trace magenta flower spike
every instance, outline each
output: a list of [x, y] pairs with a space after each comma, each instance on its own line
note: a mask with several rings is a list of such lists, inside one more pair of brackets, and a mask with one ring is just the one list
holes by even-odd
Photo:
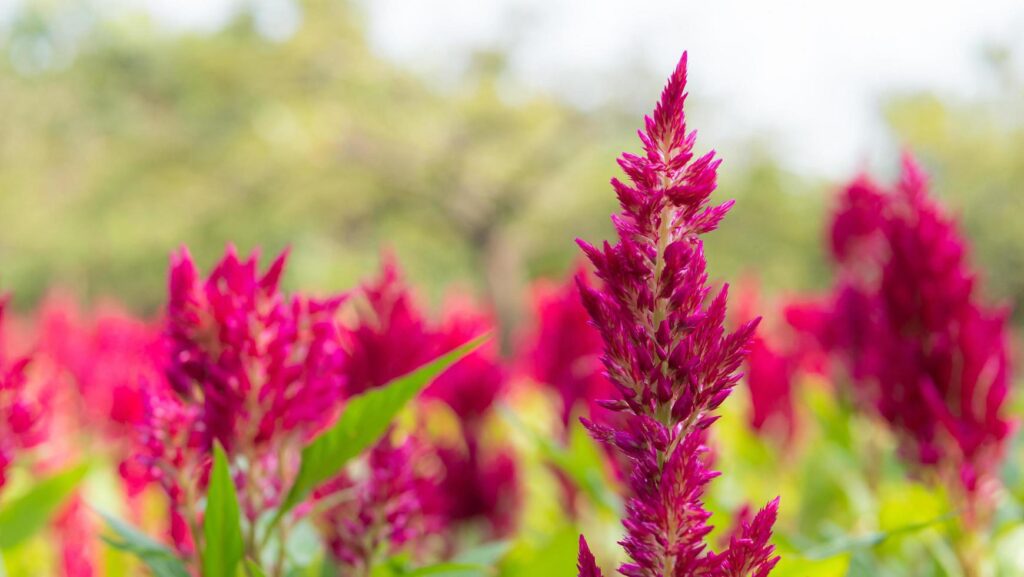
[[171, 342], [171, 361], [167, 371], [170, 384], [182, 398], [203, 404], [203, 422], [210, 442], [218, 439], [230, 453], [236, 446], [259, 446], [287, 433], [310, 436], [327, 422], [342, 394], [341, 355], [333, 316], [345, 297], [340, 296], [321, 300], [297, 296], [287, 300], [278, 288], [288, 253], [279, 255], [264, 274], [258, 271], [256, 253], [242, 261], [231, 246], [206, 280], [199, 279], [190, 255], [184, 249], [172, 258], [167, 332]]
[[831, 227], [834, 257], [840, 268], [827, 323], [817, 337], [842, 360], [855, 385], [854, 395], [863, 406], [874, 409], [895, 432], [906, 457], [919, 468], [932, 468], [966, 498], [968, 523], [991, 512], [991, 492], [1012, 426], [1004, 411], [1010, 380], [1006, 311], [987, 308], [978, 296], [976, 275], [968, 262], [966, 244], [955, 224], [928, 195], [926, 178], [912, 158], [905, 156], [901, 181], [890, 191], [862, 177], [846, 188]]
[[416, 545], [419, 540], [441, 528], [441, 518], [430, 508], [429, 497], [437, 482], [435, 474], [430, 471], [430, 448], [415, 436], [406, 437], [400, 444], [394, 441], [390, 433], [371, 448], [364, 468], [344, 472], [314, 494], [317, 499], [335, 499], [337, 504], [327, 509], [318, 520], [325, 542], [335, 560], [358, 574], [368, 572], [381, 551], [394, 555], [405, 544]]
[[196, 499], [205, 480], [214, 441], [221, 442], [232, 459], [245, 464], [238, 476], [243, 512], [252, 522], [260, 513], [277, 504], [295, 472], [301, 445], [329, 423], [340, 407], [343, 391], [342, 354], [334, 316], [345, 296], [336, 296], [321, 300], [303, 296], [285, 297], [278, 287], [288, 254], [279, 255], [264, 273], [258, 270], [258, 254], [242, 260], [231, 246], [206, 279], [201, 278], [187, 250], [183, 249], [172, 256], [166, 326], [169, 355], [165, 372], [166, 382], [149, 383], [146, 389], [146, 416], [141, 428], [145, 444], [140, 460], [167, 491], [172, 505], [172, 536], [181, 551], [192, 549], [189, 525], [197, 523]]
[[[701, 503], [705, 485], [717, 475], [706, 467], [703, 432], [716, 418], [714, 410], [726, 399], [739, 378], [738, 369], [743, 360], [758, 321], [747, 322], [732, 334], [725, 331], [727, 287], [710, 296], [700, 235], [715, 229], [732, 204], [709, 205], [709, 197], [715, 188], [719, 162], [712, 151], [698, 158], [694, 153], [695, 133], [687, 131], [684, 111], [687, 58], [684, 54], [640, 135], [645, 155], [624, 154], [618, 161], [631, 182], [611, 181], [623, 211], [612, 217], [619, 239], [600, 248], [578, 241], [604, 284], [600, 289], [579, 283], [583, 302], [604, 341], [603, 363], [619, 397], [603, 403], [623, 417], [613, 427], [586, 421], [596, 439], [618, 448], [633, 464], [629, 475], [623, 547], [630, 558], [618, 570], [628, 577], [678, 577], [694, 575], [765, 576], [778, 560], [768, 542], [778, 502], [771, 502], [724, 552], [714, 554], [705, 543], [710, 515]], [[581, 541], [579, 575], [599, 575], [585, 542]]]

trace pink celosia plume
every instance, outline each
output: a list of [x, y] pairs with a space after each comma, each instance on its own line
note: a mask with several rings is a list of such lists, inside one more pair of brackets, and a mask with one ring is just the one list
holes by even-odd
[[890, 190], [862, 177], [845, 189], [831, 227], [834, 257], [839, 266], [839, 276], [825, 321], [816, 323], [820, 340], [842, 359], [856, 386], [856, 397], [865, 405], [873, 406], [898, 435], [903, 451], [920, 466], [937, 467], [941, 475], [956, 479], [967, 495], [971, 517], [988, 499], [978, 491], [993, 481], [1012, 426], [1003, 409], [1010, 381], [1006, 312], [985, 306], [978, 295], [976, 275], [968, 260], [966, 243], [952, 221], [928, 195], [926, 177], [910, 156], [906, 156], [900, 182]]
[[[767, 541], [778, 502], [771, 502], [755, 527], [721, 554], [709, 551], [704, 540], [711, 528], [701, 498], [705, 485], [716, 475], [707, 468], [703, 454], [703, 432], [716, 418], [713, 412], [726, 398], [739, 378], [738, 372], [757, 322], [744, 323], [734, 334], [725, 332], [727, 289], [711, 295], [700, 236], [714, 229], [732, 204], [710, 205], [708, 200], [715, 187], [719, 162], [713, 152], [697, 157], [694, 152], [695, 133], [687, 131], [684, 111], [686, 75], [685, 53], [640, 135], [645, 156], [625, 154], [618, 160], [631, 182], [611, 181], [623, 211], [612, 217], [619, 239], [600, 248], [579, 241], [604, 285], [599, 289], [580, 283], [584, 304], [604, 340], [603, 364], [619, 396], [603, 404], [623, 415], [615, 427], [587, 422], [596, 438], [621, 450], [632, 462], [622, 543], [630, 559], [619, 568], [628, 577], [670, 577], [696, 575], [765, 575], [778, 560]], [[597, 574], [583, 542], [580, 555], [580, 576]]]

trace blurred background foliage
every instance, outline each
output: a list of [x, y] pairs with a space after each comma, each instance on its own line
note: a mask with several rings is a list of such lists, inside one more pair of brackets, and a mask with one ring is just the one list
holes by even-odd
[[[484, 295], [511, 329], [521, 316], [523, 287], [531, 277], [561, 275], [579, 255], [572, 239], [606, 237], [614, 199], [606, 180], [618, 172], [613, 160], [621, 149], [636, 149], [632, 135], [639, 111], [621, 101], [582, 111], [547, 94], [511, 90], [501, 50], [477, 52], [459, 79], [434, 83], [381, 58], [370, 49], [359, 5], [323, 0], [304, 0], [296, 29], [282, 33], [246, 3], [226, 28], [199, 32], [169, 31], [142, 17], [87, 9], [88, 3], [26, 2], [9, 18], [0, 42], [0, 283], [21, 309], [34, 305], [53, 287], [72, 287], [85, 301], [113, 297], [140, 312], [154, 312], [162, 301], [167, 254], [183, 243], [207, 266], [227, 243], [273, 251], [292, 246], [291, 283], [326, 291], [349, 286], [372, 271], [382, 249], [396, 252], [412, 279], [434, 300], [453, 283]], [[993, 49], [988, 61], [996, 75], [1003, 73], [998, 96], [986, 101], [950, 101], [933, 94], [892, 95], [882, 107], [894, 140], [916, 150], [934, 175], [937, 192], [962, 214], [993, 295], [1019, 306], [1024, 298], [1024, 231], [1015, 222], [1024, 201], [1016, 188], [1024, 181], [1024, 128], [1020, 82], [1000, 64], [1013, 56]], [[724, 160], [720, 198], [737, 198], [737, 206], [707, 246], [714, 275], [734, 280], [755, 271], [765, 290], [795, 292], [824, 286], [829, 275], [822, 253], [823, 216], [837, 183], [789, 171], [766, 142], [752, 139]], [[712, 109], [715, 103], [697, 100], [691, 108]], [[712, 146], [716, 135], [704, 133], [700, 142]]]

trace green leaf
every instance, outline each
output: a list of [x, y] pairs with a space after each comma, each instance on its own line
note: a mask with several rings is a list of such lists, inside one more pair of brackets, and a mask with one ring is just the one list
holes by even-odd
[[216, 442], [214, 448], [214, 461], [208, 488], [203, 528], [205, 545], [202, 556], [204, 575], [208, 577], [234, 577], [243, 556], [243, 541], [240, 520], [240, 512], [234, 482], [232, 478], [226, 455], [220, 443]]
[[45, 526], [55, 512], [72, 494], [88, 471], [88, 464], [81, 464], [58, 473], [39, 482], [25, 493], [0, 506], [0, 550], [10, 549], [27, 539], [40, 529]]
[[299, 503], [317, 486], [337, 474], [345, 464], [379, 439], [387, 430], [391, 422], [401, 409], [438, 375], [482, 344], [487, 339], [484, 335], [428, 363], [420, 368], [381, 387], [373, 389], [350, 400], [335, 425], [318, 437], [302, 451], [300, 470], [297, 477], [271, 526], [286, 512]]
[[180, 559], [169, 549], [129, 524], [105, 513], [99, 512], [115, 536], [104, 536], [103, 540], [113, 548], [133, 554], [149, 568], [155, 577], [190, 577], [189, 573]]

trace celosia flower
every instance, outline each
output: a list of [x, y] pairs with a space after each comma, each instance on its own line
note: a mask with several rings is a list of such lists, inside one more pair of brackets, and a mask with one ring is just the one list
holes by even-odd
[[81, 496], [75, 495], [59, 514], [53, 523], [60, 551], [62, 577], [92, 577], [97, 574], [97, 560], [101, 559], [99, 547], [98, 531], [95, 514], [89, 509]]
[[427, 321], [417, 308], [408, 288], [403, 284], [397, 265], [393, 258], [385, 257], [379, 278], [360, 287], [360, 298], [354, 299], [359, 314], [357, 323], [345, 330], [342, 336], [345, 350], [344, 368], [347, 395], [351, 396], [382, 385], [417, 368], [442, 352]]
[[[774, 327], [770, 339], [761, 323], [759, 333], [752, 338], [746, 360], [745, 382], [750, 396], [750, 410], [749, 421], [752, 429], [762, 434], [768, 434], [786, 443], [792, 439], [796, 428], [795, 412], [793, 404], [793, 388], [804, 350], [789, 339], [784, 327]], [[756, 312], [759, 308], [760, 292], [756, 282], [747, 281], [740, 293], [737, 317], [743, 322], [756, 318]]]
[[[603, 410], [596, 405], [596, 399], [608, 398], [615, 391], [603, 372], [601, 363], [602, 341], [600, 333], [594, 328], [580, 298], [578, 289], [572, 281], [561, 285], [539, 284], [534, 288], [533, 309], [534, 323], [523, 343], [519, 357], [526, 375], [538, 383], [552, 388], [561, 399], [560, 416], [564, 433], [568, 428], [573, 411], [583, 404], [589, 417]], [[581, 267], [575, 274], [576, 278], [586, 279], [585, 271]]]
[[436, 483], [429, 465], [430, 449], [414, 436], [396, 444], [389, 433], [370, 450], [364, 468], [347, 471], [316, 492], [315, 499], [335, 501], [318, 520], [329, 549], [336, 560], [359, 574], [366, 574], [380, 554], [392, 555], [407, 543], [416, 541], [437, 530], [440, 521], [429, 508], [427, 500]]
[[[485, 523], [484, 532], [492, 537], [508, 536], [515, 528], [520, 497], [516, 462], [510, 448], [499, 443], [485, 441], [484, 427], [494, 406], [507, 386], [508, 372], [498, 355], [497, 345], [492, 342], [477, 349], [445, 371], [424, 391], [424, 398], [439, 400], [447, 405], [458, 419], [461, 436], [454, 444], [439, 440], [436, 449], [443, 467], [443, 473], [439, 483], [436, 503], [449, 525]], [[486, 332], [494, 326], [493, 317], [478, 311], [467, 299], [457, 299], [448, 303], [436, 336], [443, 350], [450, 350], [463, 343]]]
[[263, 274], [258, 272], [256, 254], [242, 261], [231, 247], [206, 279], [201, 279], [187, 251], [183, 250], [172, 257], [167, 324], [170, 353], [166, 374], [170, 391], [152, 383], [149, 388], [147, 418], [143, 428], [147, 441], [144, 462], [163, 484], [174, 506], [174, 533], [179, 547], [190, 546], [180, 522], [195, 523], [197, 486], [204, 478], [214, 440], [221, 442], [232, 459], [241, 458], [245, 468], [245, 490], [240, 491], [243, 510], [251, 521], [277, 503], [297, 464], [296, 459], [302, 442], [312, 437], [336, 414], [343, 392], [340, 349], [334, 316], [344, 297], [320, 300], [298, 296], [287, 299], [278, 289], [287, 254], [280, 255]]
[[333, 316], [343, 300], [342, 296], [319, 300], [297, 296], [287, 300], [278, 287], [288, 253], [282, 253], [263, 274], [257, 272], [257, 254], [242, 262], [232, 246], [206, 280], [200, 280], [189, 253], [183, 249], [172, 260], [168, 314], [168, 334], [171, 341], [171, 361], [167, 374], [170, 384], [182, 397], [203, 404], [202, 421], [211, 440], [218, 439], [228, 451], [265, 444], [280, 434], [312, 435], [328, 421], [343, 391], [339, 368], [341, 358]]
[[[716, 418], [713, 412], [726, 398], [739, 378], [738, 370], [757, 322], [746, 323], [731, 335], [724, 330], [727, 294], [725, 287], [710, 299], [700, 235], [713, 230], [732, 204], [709, 206], [719, 163], [713, 152], [697, 158], [694, 153], [695, 133], [687, 133], [684, 114], [686, 62], [685, 53], [640, 136], [646, 155], [624, 154], [618, 162], [632, 182], [612, 181], [623, 211], [612, 218], [619, 237], [616, 244], [605, 243], [602, 250], [580, 241], [604, 286], [598, 289], [579, 283], [584, 303], [605, 342], [603, 363], [620, 397], [605, 404], [622, 414], [623, 425], [614, 427], [588, 423], [597, 438], [620, 449], [632, 462], [622, 543], [630, 559], [619, 570], [629, 577], [670, 577], [694, 575], [765, 575], [777, 561], [767, 540], [777, 505], [770, 502], [760, 522], [724, 553], [709, 552], [703, 540], [711, 528], [700, 498], [705, 484], [715, 475], [704, 466], [701, 434]], [[581, 576], [597, 573], [581, 548]]]
[[[8, 469], [20, 452], [36, 445], [43, 440], [44, 431], [43, 422], [43, 412], [36, 393], [28, 390], [26, 371], [29, 361], [29, 357], [17, 358], [8, 361], [0, 341], [0, 491], [5, 484]], [[0, 302], [0, 330], [2, 330], [8, 301], [4, 297]]]
[[957, 478], [968, 496], [971, 517], [979, 513], [979, 487], [993, 480], [1012, 425], [1002, 413], [1010, 382], [1005, 312], [985, 308], [975, 291], [976, 277], [966, 258], [966, 244], [953, 223], [928, 196], [925, 176], [909, 157], [904, 158], [902, 182], [893, 190], [886, 190], [862, 177], [846, 190], [832, 225], [833, 253], [840, 266], [840, 278], [833, 297], [828, 330], [821, 336], [826, 345], [842, 357], [863, 404], [873, 405], [898, 435], [904, 452], [921, 466], [936, 466], [944, 476]]
[[795, 430], [795, 413], [793, 403], [793, 387], [799, 365], [799, 359], [797, 355], [781, 350], [771, 344], [764, 338], [759, 336], [752, 341], [747, 359], [746, 380], [750, 394], [752, 411], [750, 417], [751, 426], [756, 430], [777, 429], [784, 439], [791, 438]]
[[[437, 461], [440, 471], [417, 498], [431, 522], [446, 525], [483, 521], [490, 525], [491, 532], [504, 535], [513, 528], [518, 495], [514, 461], [506, 450], [482, 446], [483, 426], [507, 381], [507, 371], [498, 357], [496, 348], [492, 345], [477, 350], [442, 373], [424, 390], [423, 399], [440, 401], [449, 407], [458, 420], [460, 434], [454, 439], [432, 441], [420, 440], [417, 451], [424, 459]], [[346, 376], [348, 394], [353, 395], [384, 384], [457, 347], [490, 329], [494, 321], [463, 301], [450, 305], [441, 322], [433, 323], [416, 307], [412, 291], [403, 283], [396, 262], [385, 258], [381, 274], [372, 282], [363, 285], [355, 299], [357, 315], [356, 322], [344, 328], [341, 337], [345, 350], [343, 371]], [[357, 521], [332, 529], [331, 524], [345, 517], [346, 512], [329, 509], [324, 517], [324, 533], [335, 552], [342, 557], [352, 556], [337, 547], [339, 534], [360, 535], [371, 529]], [[367, 500], [361, 516], [373, 516], [379, 501]], [[326, 501], [336, 482], [321, 491]], [[384, 453], [392, 450], [390, 441], [382, 441]], [[345, 474], [336, 483], [347, 484]], [[392, 540], [391, 548], [400, 545]]]
[[146, 485], [146, 474], [130, 456], [136, 441], [138, 427], [144, 422], [146, 402], [142, 384], [162, 382], [167, 353], [160, 326], [133, 317], [121, 310], [107, 307], [88, 317], [83, 316], [70, 300], [50, 298], [45, 303], [39, 316], [39, 335], [38, 356], [48, 368], [56, 373], [55, 377], [72, 395], [79, 427], [85, 432], [99, 431], [102, 435], [103, 450], [111, 451], [120, 462], [119, 471], [130, 495], [137, 495]]
[[[475, 350], [442, 373], [424, 390], [424, 398], [440, 400], [451, 408], [468, 434], [475, 434], [504, 390], [507, 382], [508, 372], [498, 356], [497, 345], [492, 341]], [[460, 299], [449, 302], [434, 337], [441, 351], [449, 351], [485, 333], [495, 325], [492, 317], [475, 309], [469, 301]]]

